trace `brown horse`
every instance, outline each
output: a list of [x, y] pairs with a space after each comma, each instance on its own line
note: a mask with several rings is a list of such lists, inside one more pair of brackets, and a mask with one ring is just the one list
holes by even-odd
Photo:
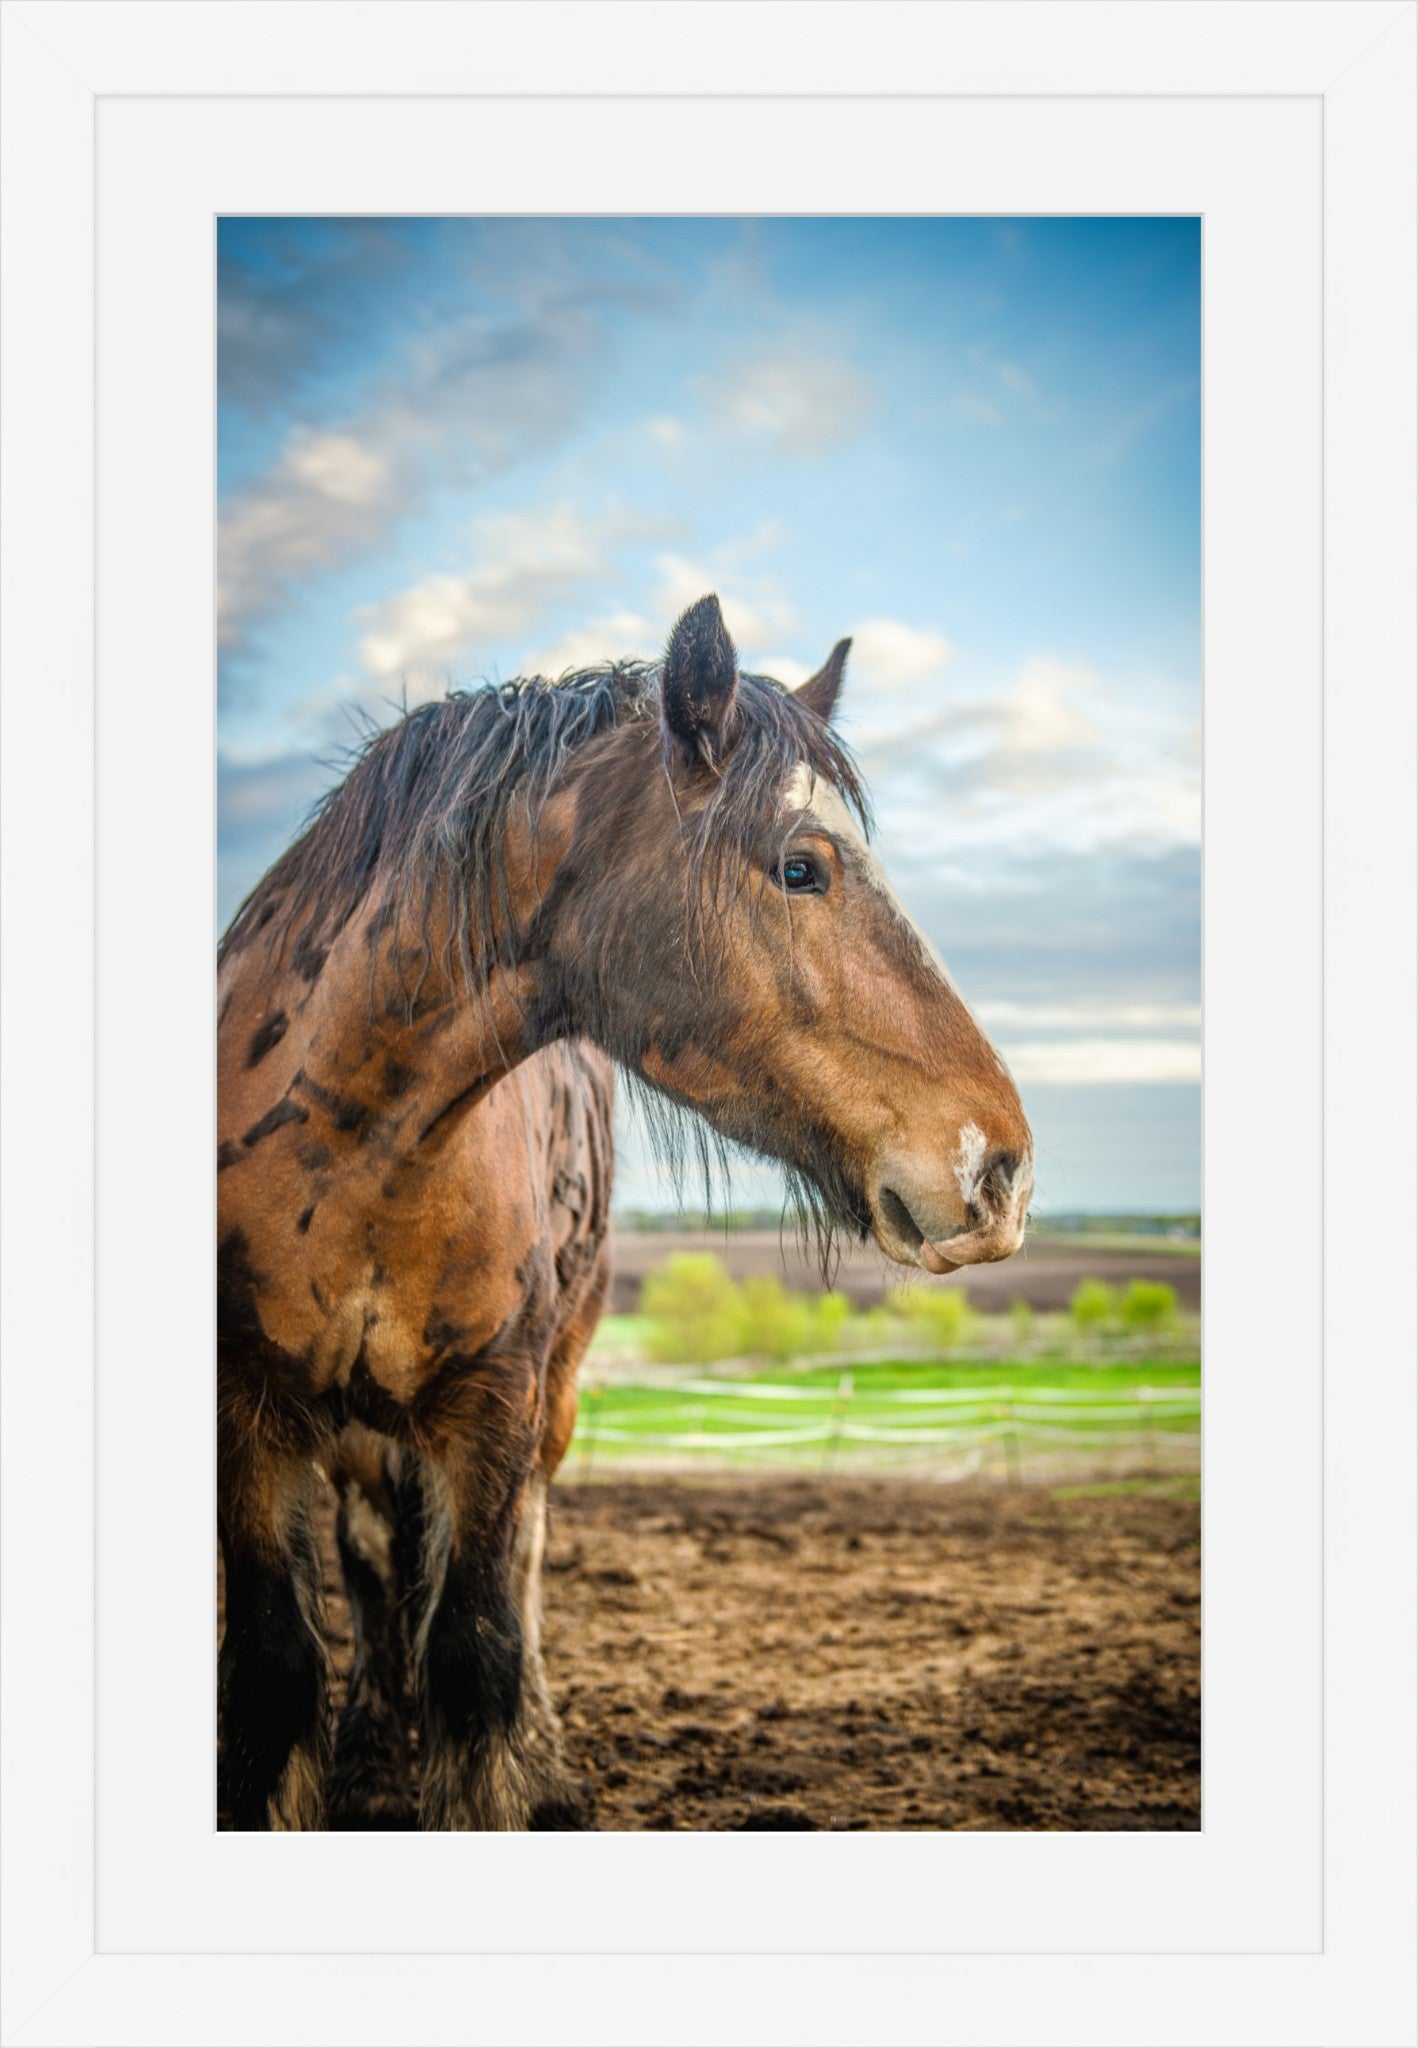
[[[796, 693], [740, 670], [716, 598], [684, 614], [659, 665], [626, 664], [448, 697], [379, 734], [237, 915], [219, 954], [219, 1516], [227, 1595], [220, 1667], [226, 1797], [238, 1828], [401, 1825], [409, 1797], [408, 1685], [417, 1696], [419, 1825], [440, 1830], [569, 1824], [577, 1812], [539, 1657], [539, 1579], [547, 1486], [573, 1433], [577, 1367], [607, 1298], [614, 1066], [666, 1113], [781, 1161], [821, 1232], [871, 1233], [890, 1258], [934, 1272], [1006, 1256], [1019, 1246], [1033, 1181], [1029, 1132], [1015, 1087], [926, 942], [895, 901], [867, 846], [864, 799], [850, 759], [829, 728], [849, 643]], [[330, 1760], [312, 1503], [321, 1465], [340, 1489], [339, 1542], [355, 1618], [356, 1666]]]

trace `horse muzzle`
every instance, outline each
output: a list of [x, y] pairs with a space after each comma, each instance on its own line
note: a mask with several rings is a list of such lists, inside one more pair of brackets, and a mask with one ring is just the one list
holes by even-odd
[[1012, 1216], [995, 1220], [978, 1230], [954, 1234], [938, 1243], [923, 1237], [918, 1254], [921, 1265], [932, 1274], [944, 1274], [963, 1266], [996, 1262], [1011, 1256], [1022, 1246], [1024, 1235], [1023, 1218]]
[[995, 1262], [1012, 1256], [1022, 1246], [1029, 1202], [1033, 1191], [1033, 1156], [997, 1148], [982, 1155], [972, 1175], [954, 1174], [957, 1187], [944, 1190], [927, 1179], [915, 1162], [892, 1162], [883, 1167], [871, 1205], [873, 1231], [882, 1249], [897, 1262], [918, 1265], [930, 1274], [944, 1274], [964, 1266]]

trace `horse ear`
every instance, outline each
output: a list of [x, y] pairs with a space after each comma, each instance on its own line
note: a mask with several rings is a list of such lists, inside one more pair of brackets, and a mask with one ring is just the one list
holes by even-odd
[[662, 705], [665, 724], [682, 745], [687, 764], [699, 759], [711, 762], [726, 751], [731, 738], [738, 684], [737, 656], [716, 595], [706, 595], [684, 612], [670, 635], [663, 668]]
[[839, 642], [821, 669], [798, 687], [794, 694], [826, 724], [830, 721], [840, 693], [847, 656], [852, 643], [849, 638]]

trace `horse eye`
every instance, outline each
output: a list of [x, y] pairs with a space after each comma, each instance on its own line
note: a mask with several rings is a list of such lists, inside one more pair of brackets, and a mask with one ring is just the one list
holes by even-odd
[[818, 880], [815, 868], [811, 862], [801, 857], [791, 857], [783, 862], [780, 873], [783, 886], [790, 892], [810, 892], [818, 889]]

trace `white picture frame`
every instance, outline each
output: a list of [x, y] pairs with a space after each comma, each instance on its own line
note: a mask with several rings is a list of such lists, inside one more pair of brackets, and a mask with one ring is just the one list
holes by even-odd
[[[1414, 0], [6, 5], [4, 10], [4, 2042], [699, 2042], [1404, 2043], [1414, 2039]], [[1206, 410], [1205, 1804], [1199, 1836], [219, 1837], [211, 1830], [211, 224], [216, 213], [489, 211], [1200, 211], [1204, 216]], [[1274, 1275], [1276, 1300], [1255, 1301], [1248, 1270]]]

